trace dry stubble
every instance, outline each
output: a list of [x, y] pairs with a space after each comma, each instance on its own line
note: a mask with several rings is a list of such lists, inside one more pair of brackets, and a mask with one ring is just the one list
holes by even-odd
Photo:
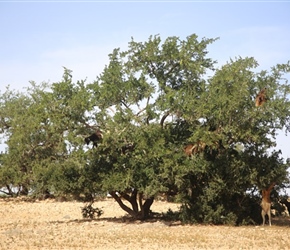
[[[104, 210], [103, 216], [99, 219], [90, 221], [82, 219], [81, 208], [85, 204], [77, 202], [60, 202], [50, 201], [31, 202], [0, 200], [0, 214], [1, 218], [0, 223], [0, 249], [122, 249], [234, 249], [289, 249], [290, 243], [289, 235], [290, 229], [288, 219], [284, 226], [275, 226], [275, 219], [272, 227], [267, 226], [263, 227], [258, 226], [237, 227], [221, 226], [181, 225], [178, 223], [169, 224], [161, 221], [149, 222], [134, 222], [121, 219], [125, 214], [111, 198], [107, 200], [98, 202], [94, 205]], [[170, 207], [173, 211], [178, 209], [178, 205], [164, 202], [155, 202], [151, 209], [156, 212], [166, 212]]]

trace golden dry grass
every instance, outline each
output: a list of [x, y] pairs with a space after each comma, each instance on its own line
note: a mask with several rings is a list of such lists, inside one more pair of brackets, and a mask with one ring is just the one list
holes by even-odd
[[[123, 249], [221, 249], [290, 249], [290, 227], [289, 220], [285, 220], [283, 225], [278, 226], [278, 221], [273, 220], [273, 227], [249, 226], [241, 227], [219, 226], [187, 225], [181, 225], [177, 223], [166, 223], [162, 221], [146, 222], [134, 222], [122, 219], [125, 214], [111, 198], [94, 204], [95, 207], [101, 208], [105, 211], [101, 218], [90, 221], [82, 219], [81, 208], [85, 204], [77, 202], [56, 202], [51, 200], [34, 202], [0, 200], [0, 249]], [[179, 205], [163, 202], [155, 202], [152, 206], [152, 210], [158, 212], [165, 212], [169, 209], [176, 210]]]

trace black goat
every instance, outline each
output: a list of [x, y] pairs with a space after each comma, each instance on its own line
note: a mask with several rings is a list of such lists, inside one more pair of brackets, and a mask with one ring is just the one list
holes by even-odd
[[97, 130], [96, 132], [85, 138], [85, 141], [88, 146], [90, 142], [93, 142], [93, 148], [98, 146], [98, 143], [102, 141], [103, 136], [101, 132], [102, 131]]
[[122, 145], [121, 150], [122, 154], [126, 154], [128, 152], [132, 152], [134, 150], [135, 146], [135, 144], [127, 144], [123, 146]]

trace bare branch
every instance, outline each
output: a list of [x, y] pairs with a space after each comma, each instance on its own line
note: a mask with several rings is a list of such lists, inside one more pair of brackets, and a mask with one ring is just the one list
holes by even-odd
[[121, 208], [129, 214], [134, 217], [136, 216], [135, 212], [123, 203], [121, 199], [116, 193], [117, 192], [112, 191], [108, 193], [117, 201], [117, 202]]
[[122, 104], [128, 109], [130, 109], [130, 107], [123, 101], [121, 101], [121, 105]]
[[163, 128], [164, 127], [164, 123], [165, 119], [169, 116], [170, 112], [168, 110], [163, 116], [160, 122], [161, 127]]
[[172, 72], [176, 67], [180, 66], [179, 62], [177, 63], [175, 63], [170, 70], [166, 73], [165, 74], [166, 78], [171, 72], [172, 74]]
[[136, 116], [139, 116], [142, 112], [146, 110], [149, 104], [150, 99], [150, 95], [147, 99], [146, 106], [138, 112], [137, 112]]

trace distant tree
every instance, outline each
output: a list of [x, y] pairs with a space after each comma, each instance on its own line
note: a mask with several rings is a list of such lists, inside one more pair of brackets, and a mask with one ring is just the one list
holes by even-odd
[[[2, 158], [0, 182], [2, 186], [7, 187], [14, 186], [14, 195], [21, 194], [27, 195], [30, 190], [35, 194], [40, 194], [50, 192], [67, 192], [74, 188], [70, 181], [66, 182], [66, 188], [64, 188], [65, 181], [62, 181], [62, 185], [56, 182], [52, 183], [53, 177], [72, 170], [76, 172], [84, 165], [83, 148], [83, 139], [87, 132], [85, 126], [88, 118], [85, 113], [90, 110], [89, 98], [83, 82], [77, 82], [77, 84], [73, 84], [70, 70], [65, 69], [62, 81], [49, 85], [45, 83], [38, 85], [32, 82], [26, 93], [21, 94], [8, 90], [1, 96], [1, 119], [0, 128], [7, 138], [8, 151]], [[63, 189], [58, 188], [60, 185]]]
[[[18, 188], [16, 192], [28, 193], [28, 185], [29, 179], [28, 174], [29, 172], [25, 165], [24, 160], [24, 144], [20, 145], [20, 141], [22, 141], [24, 136], [29, 133], [25, 126], [26, 120], [23, 116], [25, 116], [27, 109], [31, 103], [31, 100], [24, 95], [19, 93], [14, 93], [8, 89], [1, 97], [1, 116], [1, 132], [8, 137], [8, 140], [13, 141], [17, 136], [19, 143], [15, 141], [15, 146], [22, 147], [23, 149], [21, 153], [15, 149], [10, 150], [11, 153], [5, 153], [2, 155], [1, 168], [1, 186], [6, 188], [8, 194], [13, 194], [13, 190], [11, 185], [13, 185], [14, 189]], [[17, 129], [22, 132], [16, 134], [15, 130]]]

